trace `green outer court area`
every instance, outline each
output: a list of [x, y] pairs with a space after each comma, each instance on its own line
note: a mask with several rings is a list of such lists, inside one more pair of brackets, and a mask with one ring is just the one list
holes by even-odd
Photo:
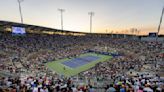
[[[91, 62], [82, 66], [75, 68], [71, 68], [61, 63], [69, 60], [72, 60], [67, 58], [55, 61], [46, 63], [46, 67], [47, 65], [49, 69], [53, 70], [59, 74], [63, 75], [68, 77], [76, 75], [81, 72], [85, 71], [93, 67], [98, 63], [100, 62], [104, 62], [111, 59], [112, 57], [113, 56], [99, 54], [91, 53], [85, 53], [87, 54], [82, 54], [79, 56], [78, 57], [88, 56], [89, 55], [101, 57], [99, 59]], [[65, 70], [64, 68], [65, 66]]]

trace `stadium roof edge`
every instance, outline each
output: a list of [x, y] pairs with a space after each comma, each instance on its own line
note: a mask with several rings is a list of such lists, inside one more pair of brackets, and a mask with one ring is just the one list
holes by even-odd
[[86, 32], [78, 32], [66, 30], [62, 30], [53, 28], [47, 27], [36, 25], [28, 24], [24, 23], [24, 24], [16, 22], [10, 21], [8, 21], [0, 20], [0, 26], [20, 26], [32, 29], [40, 29], [42, 31], [48, 31], [49, 30], [59, 32], [63, 32], [61, 31], [68, 33], [80, 33], [89, 34]]
[[[62, 30], [48, 27], [36, 25], [28, 24], [24, 23], [24, 24], [16, 22], [10, 21], [0, 20], [0, 26], [11, 26], [9, 27], [14, 26], [23, 26], [30, 29], [35, 30], [35, 29], [39, 29], [38, 32], [45, 31], [52, 31], [56, 32], [71, 33], [76, 33], [90, 35], [90, 33], [88, 32], [79, 32], [67, 30]], [[103, 33], [93, 33], [91, 34], [100, 35], [111, 35], [109, 32], [109, 34]], [[141, 37], [146, 37], [149, 35], [138, 35]], [[130, 34], [129, 34], [124, 34], [130, 36], [135, 36]], [[159, 37], [163, 37], [164, 35], [159, 35]], [[123, 34], [118, 34], [119, 35], [125, 35]], [[117, 35], [117, 34], [113, 34], [113, 35]]]

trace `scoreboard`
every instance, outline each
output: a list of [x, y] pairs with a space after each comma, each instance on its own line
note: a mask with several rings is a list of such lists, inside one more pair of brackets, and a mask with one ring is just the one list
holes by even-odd
[[151, 33], [149, 33], [149, 37], [156, 37], [157, 35], [157, 33], [155, 32]]
[[19, 35], [24, 34], [26, 33], [26, 32], [24, 27], [17, 26], [13, 26], [12, 29], [12, 34], [21, 34]]

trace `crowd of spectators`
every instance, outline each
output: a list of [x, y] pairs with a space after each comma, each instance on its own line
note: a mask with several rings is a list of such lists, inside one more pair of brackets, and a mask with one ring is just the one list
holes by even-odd
[[[144, 42], [137, 40], [132, 40], [124, 38], [113, 38], [105, 36], [93, 35], [78, 36], [66, 35], [62, 35], [54, 34], [56, 35], [40, 34], [26, 34], [26, 36], [13, 36], [9, 33], [5, 33], [1, 32], [0, 39], [0, 76], [0, 92], [160, 92], [164, 91], [164, 84], [162, 79], [163, 75], [162, 71], [164, 63], [162, 62], [164, 57], [160, 53], [164, 46], [162, 42]], [[107, 61], [96, 64], [96, 66], [88, 70], [78, 74], [78, 78], [81, 78], [88, 82], [82, 84], [76, 81], [79, 79], [74, 80], [74, 77], [68, 78], [63, 77], [59, 76], [56, 72], [52, 71], [45, 66], [45, 63], [64, 58], [74, 57], [87, 52], [87, 50], [91, 50], [98, 51], [119, 53], [123, 55]], [[103, 83], [102, 90], [98, 90], [98, 86], [95, 87], [96, 82], [100, 81], [105, 80]], [[92, 83], [93, 79], [95, 81]]]

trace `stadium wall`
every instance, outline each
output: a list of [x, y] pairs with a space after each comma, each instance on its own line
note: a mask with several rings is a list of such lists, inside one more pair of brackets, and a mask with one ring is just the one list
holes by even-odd
[[[141, 37], [141, 41], [156, 41], [156, 37]], [[164, 42], [164, 37], [160, 37], [159, 36], [158, 41], [163, 42]]]

